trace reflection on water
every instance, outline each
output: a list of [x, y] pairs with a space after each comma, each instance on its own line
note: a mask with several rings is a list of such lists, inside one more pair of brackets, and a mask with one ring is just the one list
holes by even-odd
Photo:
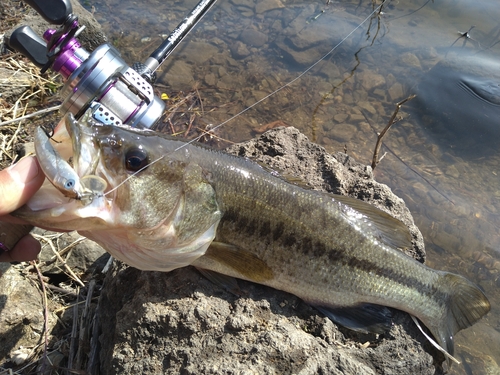
[[409, 112], [416, 117], [420, 126], [432, 132], [431, 137], [439, 144], [440, 148], [461, 157], [471, 160], [498, 154], [498, 142], [500, 135], [500, 62], [472, 53], [467, 55], [461, 54], [450, 54], [437, 64], [421, 78], [415, 90], [417, 97], [409, 107], [416, 107], [414, 111]]
[[[496, 145], [499, 139], [499, 70], [489, 61], [500, 61], [500, 8], [495, 0], [470, 1], [462, 0], [401, 0], [388, 3], [382, 13], [371, 19], [342, 42], [374, 8], [372, 1], [220, 0], [195, 30], [161, 68], [159, 89], [168, 93], [196, 89], [197, 97], [202, 98], [201, 119], [195, 126], [206, 127], [220, 123], [260, 100], [297, 76], [340, 42], [339, 47], [303, 77], [232, 121], [217, 129], [216, 136], [231, 143], [245, 140], [275, 124], [293, 125], [331, 151], [344, 149], [358, 160], [370, 164], [377, 133], [384, 127], [398, 102], [416, 92], [420, 97], [400, 110], [404, 118], [393, 127], [386, 137], [382, 151], [386, 155], [375, 171], [376, 179], [387, 184], [406, 201], [426, 240], [429, 266], [462, 274], [483, 287], [492, 303], [492, 312], [475, 326], [460, 333], [456, 341], [456, 353], [465, 364], [451, 368], [454, 374], [487, 374], [499, 372], [500, 356], [500, 340], [500, 277], [500, 154]], [[196, 0], [169, 2], [144, 1], [140, 2], [108, 0], [94, 4], [110, 38], [129, 63], [143, 60], [196, 4]]]

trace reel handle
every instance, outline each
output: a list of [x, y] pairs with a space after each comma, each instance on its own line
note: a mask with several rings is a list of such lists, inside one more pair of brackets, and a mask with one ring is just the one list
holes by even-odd
[[39, 13], [49, 24], [58, 25], [64, 24], [67, 18], [72, 12], [72, 6], [69, 0], [26, 0], [24, 1]]
[[28, 26], [21, 26], [14, 31], [11, 35], [8, 43], [11, 48], [21, 53], [37, 66], [41, 68], [48, 62], [47, 51], [47, 45], [44, 39], [40, 37]]

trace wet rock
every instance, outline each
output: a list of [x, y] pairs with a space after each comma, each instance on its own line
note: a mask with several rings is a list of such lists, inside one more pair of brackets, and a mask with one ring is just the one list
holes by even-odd
[[290, 47], [286, 44], [279, 41], [275, 43], [281, 50], [285, 60], [289, 60], [288, 61], [291, 65], [308, 66], [315, 62], [322, 57], [321, 53], [315, 48], [308, 50], [298, 51]]
[[260, 0], [262, 1], [258, 1], [255, 7], [255, 10], [257, 14], [261, 14], [271, 10], [280, 9], [285, 7], [283, 3], [279, 0]]
[[302, 29], [299, 33], [288, 38], [288, 40], [293, 48], [299, 50], [309, 49], [320, 44], [325, 43], [330, 43], [331, 37], [328, 33], [323, 33], [321, 29], [318, 32], [317, 24], [314, 24], [314, 27], [308, 25]]
[[216, 77], [214, 73], [209, 73], [204, 76], [205, 83], [209, 86], [214, 86], [216, 83]]
[[375, 88], [383, 86], [386, 82], [384, 77], [380, 74], [372, 72], [373, 71], [366, 70], [361, 73], [358, 78], [359, 79], [364, 90], [369, 91]]
[[251, 52], [250, 52], [248, 48], [244, 43], [240, 41], [236, 41], [230, 47], [233, 58], [237, 59], [241, 59], [246, 57], [250, 55]]
[[218, 54], [218, 48], [210, 43], [207, 43], [191, 41], [192, 42], [186, 43], [186, 44], [182, 51], [182, 55], [186, 57], [183, 60], [189, 61], [194, 64], [198, 64], [201, 65], [206, 63], [209, 59]]
[[[324, 373], [333, 374], [434, 374], [438, 371], [434, 366], [430, 348], [414, 326], [407, 314], [394, 312], [394, 325], [388, 333], [377, 338], [373, 335], [361, 335], [337, 326], [295, 296], [253, 283], [238, 281], [242, 296], [229, 293], [208, 281], [192, 268], [188, 267], [168, 273], [144, 272], [117, 263], [107, 276], [102, 291], [98, 314], [100, 321], [100, 365], [102, 374], [216, 374], [223, 373], [254, 374], [282, 374], [289, 373], [312, 374]], [[232, 146], [228, 152], [254, 159], [288, 175], [299, 176], [313, 188], [357, 197], [372, 203], [401, 219], [410, 227], [414, 238], [414, 248], [408, 252], [422, 261], [424, 255], [422, 240], [403, 201], [393, 195], [388, 187], [374, 181], [371, 168], [357, 163], [345, 154], [330, 155], [321, 147], [312, 143], [294, 127], [274, 129], [247, 143]]]
[[392, 101], [397, 102], [401, 101], [403, 98], [403, 86], [399, 83], [395, 83], [388, 89], [389, 95]]
[[163, 80], [168, 83], [168, 85], [175, 89], [185, 89], [194, 83], [194, 78], [192, 68], [190, 65], [180, 60], [176, 60], [168, 69]]
[[268, 39], [267, 35], [257, 30], [251, 29], [246, 29], [240, 34], [240, 38], [242, 42], [246, 44], [248, 46], [256, 47], [260, 47], [267, 43]]
[[353, 125], [343, 123], [343, 124], [335, 126], [330, 133], [329, 133], [332, 138], [337, 140], [340, 142], [345, 143], [350, 141], [358, 131], [357, 127]]
[[349, 115], [345, 113], [341, 113], [334, 116], [334, 120], [337, 122], [342, 123], [346, 121], [349, 116]]
[[367, 101], [362, 101], [358, 103], [358, 107], [370, 113], [371, 114], [376, 114], [377, 112], [377, 111], [373, 106], [372, 104]]
[[251, 8], [253, 8], [254, 4], [254, 1], [252, 0], [231, 0], [231, 3], [238, 6], [245, 6]]
[[407, 65], [411, 67], [414, 67], [420, 69], [422, 68], [420, 62], [420, 61], [416, 55], [412, 53], [406, 52], [408, 53], [404, 53], [401, 57], [402, 62]]

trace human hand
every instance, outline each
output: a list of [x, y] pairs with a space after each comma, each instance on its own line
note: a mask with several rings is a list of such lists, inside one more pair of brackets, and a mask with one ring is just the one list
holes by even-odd
[[[0, 221], [4, 221], [9, 223], [24, 224], [21, 220], [8, 215], [10, 213], [23, 205], [40, 187], [45, 179], [44, 174], [40, 172], [40, 168], [36, 159], [30, 156], [22, 159], [14, 165], [0, 171]], [[27, 261], [35, 259], [40, 251], [40, 244], [31, 235], [26, 235], [18, 241], [16, 245], [8, 251], [4, 252], [0, 249], [0, 262]]]

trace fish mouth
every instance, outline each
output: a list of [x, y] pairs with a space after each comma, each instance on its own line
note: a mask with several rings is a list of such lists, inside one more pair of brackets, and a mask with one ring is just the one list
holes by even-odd
[[34, 139], [34, 145], [36, 154], [40, 167], [46, 178], [44, 184], [29, 200], [24, 206], [11, 214], [18, 217], [35, 226], [48, 227], [55, 230], [73, 230], [77, 228], [84, 228], [88, 218], [96, 218], [93, 222], [102, 225], [113, 221], [112, 206], [112, 197], [106, 196], [110, 189], [109, 177], [100, 166], [100, 153], [95, 133], [95, 125], [84, 115], [80, 121], [76, 121], [72, 114], [67, 114], [56, 127], [53, 134], [50, 138], [41, 127], [36, 129]]
[[[49, 138], [43, 129], [39, 127], [36, 131], [34, 144], [36, 153], [41, 169], [50, 183], [61, 193], [66, 197], [81, 201], [85, 205], [91, 203], [95, 197], [103, 194], [108, 185], [106, 181], [95, 174], [95, 164], [98, 159], [95, 155], [98, 149], [92, 140], [93, 136], [90, 127], [85, 127], [76, 121], [72, 114], [67, 114], [55, 129], [53, 137]], [[73, 166], [68, 162], [54, 146], [55, 143], [66, 154], [70, 153]]]

